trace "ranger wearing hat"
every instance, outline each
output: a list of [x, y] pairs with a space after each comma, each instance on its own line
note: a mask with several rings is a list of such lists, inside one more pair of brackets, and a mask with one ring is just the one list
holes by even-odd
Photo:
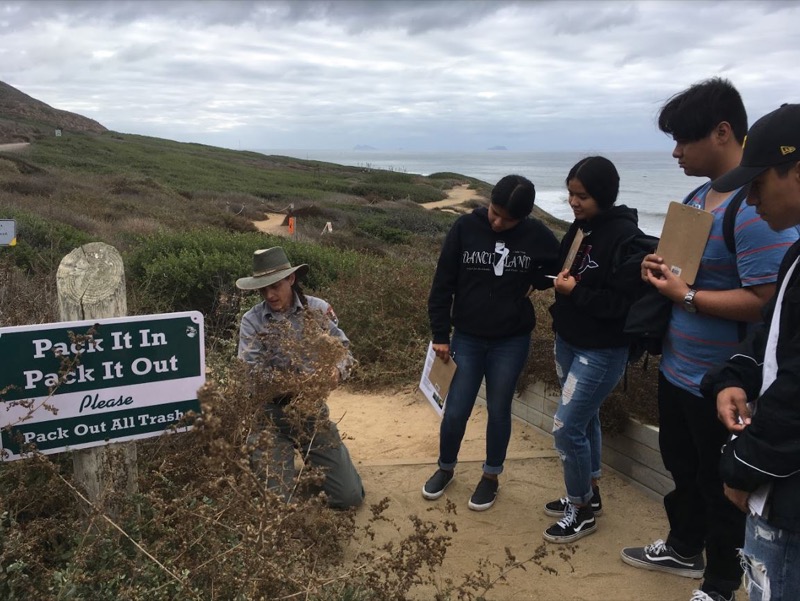
[[[330, 304], [322, 299], [304, 294], [298, 282], [308, 271], [306, 263], [293, 267], [281, 246], [254, 251], [252, 275], [238, 279], [236, 283], [237, 288], [247, 291], [258, 290], [263, 300], [245, 314], [240, 324], [238, 357], [255, 368], [266, 371], [288, 369], [291, 363], [287, 349], [265, 344], [262, 335], [276, 322], [287, 321], [301, 341], [308, 314], [313, 312], [330, 336], [339, 341], [347, 351], [337, 367], [339, 381], [347, 378], [354, 363], [347, 336], [338, 326], [338, 320]], [[322, 468], [326, 475], [322, 487], [327, 495], [329, 505], [336, 508], [358, 507], [362, 502], [364, 494], [362, 483], [335, 424], [328, 419], [328, 406], [323, 407], [322, 424], [318, 421], [316, 435], [308, 443], [284, 414], [284, 408], [291, 400], [291, 395], [280, 395], [267, 404], [265, 409], [275, 429], [275, 442], [271, 449], [268, 487], [279, 492], [288, 500], [296, 474], [294, 466], [294, 448], [299, 447], [312, 466]], [[259, 465], [262, 460], [262, 450], [257, 450], [252, 458], [254, 464]], [[305, 365], [299, 369], [314, 369], [314, 365]]]

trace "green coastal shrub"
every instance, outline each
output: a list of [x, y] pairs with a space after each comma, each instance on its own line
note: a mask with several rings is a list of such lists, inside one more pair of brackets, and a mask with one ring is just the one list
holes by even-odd
[[429, 185], [423, 185], [411, 182], [382, 182], [378, 183], [368, 182], [359, 182], [351, 185], [347, 191], [347, 193], [371, 199], [395, 200], [408, 199], [416, 203], [423, 203], [441, 200], [447, 197], [441, 190]]
[[294, 265], [305, 263], [311, 266], [304, 285], [311, 290], [323, 289], [338, 278], [347, 276], [355, 267], [358, 257], [354, 252], [292, 241], [284, 238], [257, 233], [233, 234], [215, 229], [207, 229], [177, 233], [163, 232], [140, 239], [138, 245], [125, 257], [126, 268], [131, 287], [138, 291], [138, 307], [144, 312], [198, 310], [204, 313], [212, 312], [219, 297], [235, 291], [235, 279], [252, 274], [252, 255], [255, 250], [275, 246], [283, 246]]
[[355, 272], [346, 279], [342, 278], [331, 284], [326, 298], [335, 308], [342, 328], [351, 340], [351, 350], [360, 364], [353, 377], [354, 385], [367, 387], [401, 385], [418, 380], [430, 336], [427, 308], [427, 299], [433, 274], [433, 270], [393, 257], [362, 257]]
[[93, 240], [88, 234], [66, 224], [22, 211], [5, 209], [4, 217], [16, 220], [16, 228], [17, 242], [16, 246], [4, 248], [3, 252], [11, 257], [14, 264], [29, 273], [48, 273], [56, 269], [63, 258], [73, 250]]
[[357, 234], [369, 236], [393, 245], [407, 243], [411, 240], [412, 234], [406, 230], [390, 226], [386, 224], [375, 221], [366, 221], [358, 225], [356, 232]]

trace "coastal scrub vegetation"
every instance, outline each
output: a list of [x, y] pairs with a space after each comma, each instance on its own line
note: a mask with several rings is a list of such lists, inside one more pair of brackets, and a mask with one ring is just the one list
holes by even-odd
[[[113, 525], [98, 507], [88, 506], [72, 483], [67, 458], [38, 456], [0, 466], [0, 597], [6, 599], [317, 599], [405, 599], [414, 586], [434, 586], [432, 575], [447, 551], [450, 525], [412, 517], [413, 534], [380, 548], [356, 553], [352, 540], [369, 541], [383, 525], [386, 500], [374, 501], [368, 526], [357, 528], [350, 513], [330, 511], [316, 494], [284, 504], [273, 498], [248, 466], [252, 445], [247, 442], [261, 397], [254, 395], [234, 358], [239, 316], [257, 300], [235, 290], [234, 280], [250, 273], [253, 250], [281, 244], [295, 263], [310, 264], [304, 288], [331, 301], [350, 340], [358, 365], [350, 385], [362, 389], [415, 387], [429, 336], [426, 300], [442, 239], [456, 215], [420, 208], [419, 203], [445, 198], [445, 189], [466, 184], [488, 199], [489, 185], [451, 172], [424, 176], [215, 148], [106, 131], [40, 139], [22, 153], [0, 153], [0, 217], [17, 219], [17, 246], [0, 248], [0, 325], [7, 326], [58, 321], [55, 274], [62, 257], [89, 241], [103, 241], [119, 249], [125, 262], [130, 315], [198, 309], [206, 316], [208, 382], [201, 395], [204, 413], [192, 432], [140, 443], [140, 492], [133, 498], [113, 499], [118, 511]], [[478, 567], [462, 581], [436, 584], [435, 599], [482, 599], [500, 573], [528, 563], [554, 573], [553, 557], [543, 548], [531, 559]], [[604, 407], [604, 426], [611, 432], [630, 411], [648, 421], [646, 405], [653, 406], [656, 368], [631, 372], [627, 391], [618, 390]], [[555, 386], [549, 313], [552, 291], [533, 295], [539, 320], [523, 385], [536, 379]], [[292, 240], [258, 232], [253, 223], [272, 213], [291, 212], [298, 221]], [[304, 389], [311, 412], [327, 394], [323, 381]], [[297, 486], [313, 489], [320, 475], [305, 472]], [[560, 234], [566, 225], [538, 211], [538, 215]], [[334, 231], [320, 233], [329, 221]]]

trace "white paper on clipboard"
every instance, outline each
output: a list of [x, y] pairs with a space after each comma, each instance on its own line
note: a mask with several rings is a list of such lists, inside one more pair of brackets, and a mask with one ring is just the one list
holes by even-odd
[[448, 391], [457, 367], [452, 358], [446, 363], [436, 356], [431, 343], [429, 343], [419, 385], [419, 389], [441, 418]]

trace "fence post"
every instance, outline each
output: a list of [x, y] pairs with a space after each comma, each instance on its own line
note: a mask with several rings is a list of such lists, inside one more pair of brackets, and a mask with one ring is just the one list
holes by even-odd
[[[74, 321], [127, 316], [127, 307], [124, 268], [121, 256], [114, 247], [94, 241], [74, 250], [62, 259], [57, 272], [57, 286], [60, 321]], [[129, 495], [138, 491], [138, 474], [135, 442], [128, 442], [75, 451], [73, 455], [73, 467], [75, 480], [83, 486], [88, 497], [93, 503], [99, 499], [105, 490], [125, 490]]]

